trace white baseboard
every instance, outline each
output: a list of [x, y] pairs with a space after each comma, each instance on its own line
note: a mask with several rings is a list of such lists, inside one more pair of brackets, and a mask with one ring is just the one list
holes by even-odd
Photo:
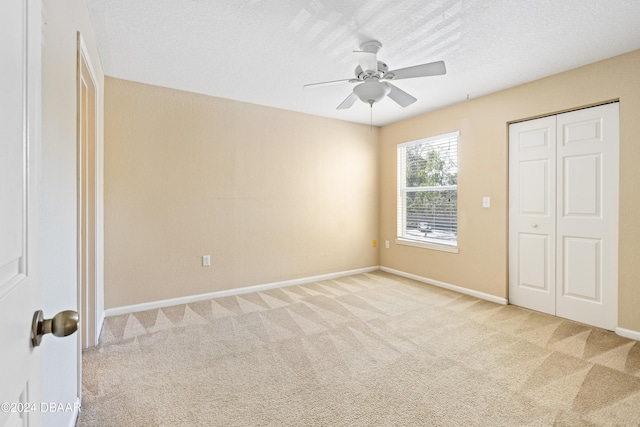
[[429, 284], [461, 293], [479, 298], [485, 300], [503, 305], [507, 305], [509, 300], [489, 294], [454, 285], [405, 272], [381, 266], [380, 270]]
[[615, 333], [623, 337], [633, 339], [639, 341], [640, 341], [640, 332], [623, 328], [618, 327], [615, 329]]
[[321, 275], [284, 281], [251, 286], [188, 296], [156, 301], [106, 309], [104, 312], [105, 317], [109, 317], [171, 306], [185, 304], [199, 301], [260, 291], [296, 285], [337, 278], [345, 276], [370, 272], [380, 270], [379, 265], [370, 267]]

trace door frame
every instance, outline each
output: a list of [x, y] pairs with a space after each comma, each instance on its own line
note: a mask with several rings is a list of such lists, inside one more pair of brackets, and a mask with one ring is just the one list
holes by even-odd
[[[101, 326], [101, 317], [99, 277], [99, 269], [101, 265], [99, 257], [99, 240], [98, 165], [98, 133], [99, 117], [98, 113], [99, 97], [99, 85], [89, 53], [81, 33], [77, 31], [77, 191], [77, 248], [78, 306], [81, 322], [80, 352], [84, 349], [98, 345]], [[85, 104], [83, 87], [85, 83], [89, 86], [88, 101], [91, 105]], [[79, 381], [81, 382], [81, 363], [79, 363]]]

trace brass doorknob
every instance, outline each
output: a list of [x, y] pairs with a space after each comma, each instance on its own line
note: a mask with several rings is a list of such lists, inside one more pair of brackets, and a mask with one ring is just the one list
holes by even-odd
[[78, 313], [76, 311], [68, 310], [60, 312], [51, 319], [44, 319], [43, 310], [39, 310], [34, 313], [32, 325], [32, 343], [33, 347], [39, 346], [44, 335], [50, 333], [58, 337], [64, 337], [72, 334], [78, 329], [79, 317]]

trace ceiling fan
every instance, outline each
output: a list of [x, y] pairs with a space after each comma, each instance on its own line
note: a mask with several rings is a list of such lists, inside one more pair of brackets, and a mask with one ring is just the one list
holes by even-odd
[[418, 99], [387, 81], [411, 78], [442, 75], [447, 72], [443, 61], [432, 62], [389, 71], [387, 64], [377, 59], [377, 53], [383, 45], [378, 41], [372, 40], [360, 44], [361, 51], [354, 51], [359, 65], [355, 69], [355, 78], [346, 79], [316, 83], [304, 85], [304, 88], [308, 88], [328, 84], [344, 82], [357, 83], [352, 92], [342, 103], [338, 105], [337, 109], [349, 109], [358, 98], [372, 107], [374, 103], [378, 102], [387, 96], [404, 108], [414, 103]]

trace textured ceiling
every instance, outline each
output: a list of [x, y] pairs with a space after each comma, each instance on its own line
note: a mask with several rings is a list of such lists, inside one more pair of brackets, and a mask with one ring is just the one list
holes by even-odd
[[336, 106], [350, 93], [354, 85], [346, 83], [303, 90], [305, 84], [353, 77], [357, 62], [352, 53], [363, 41], [374, 39], [384, 44], [377, 57], [394, 69], [440, 60], [446, 63], [447, 75], [396, 81], [395, 85], [418, 98], [416, 103], [403, 109], [388, 98], [373, 106], [373, 124], [383, 125], [533, 80], [640, 48], [640, 0], [384, 0], [87, 0], [105, 73], [109, 76], [360, 123], [370, 123], [370, 105], [358, 101], [350, 110], [336, 110]]

